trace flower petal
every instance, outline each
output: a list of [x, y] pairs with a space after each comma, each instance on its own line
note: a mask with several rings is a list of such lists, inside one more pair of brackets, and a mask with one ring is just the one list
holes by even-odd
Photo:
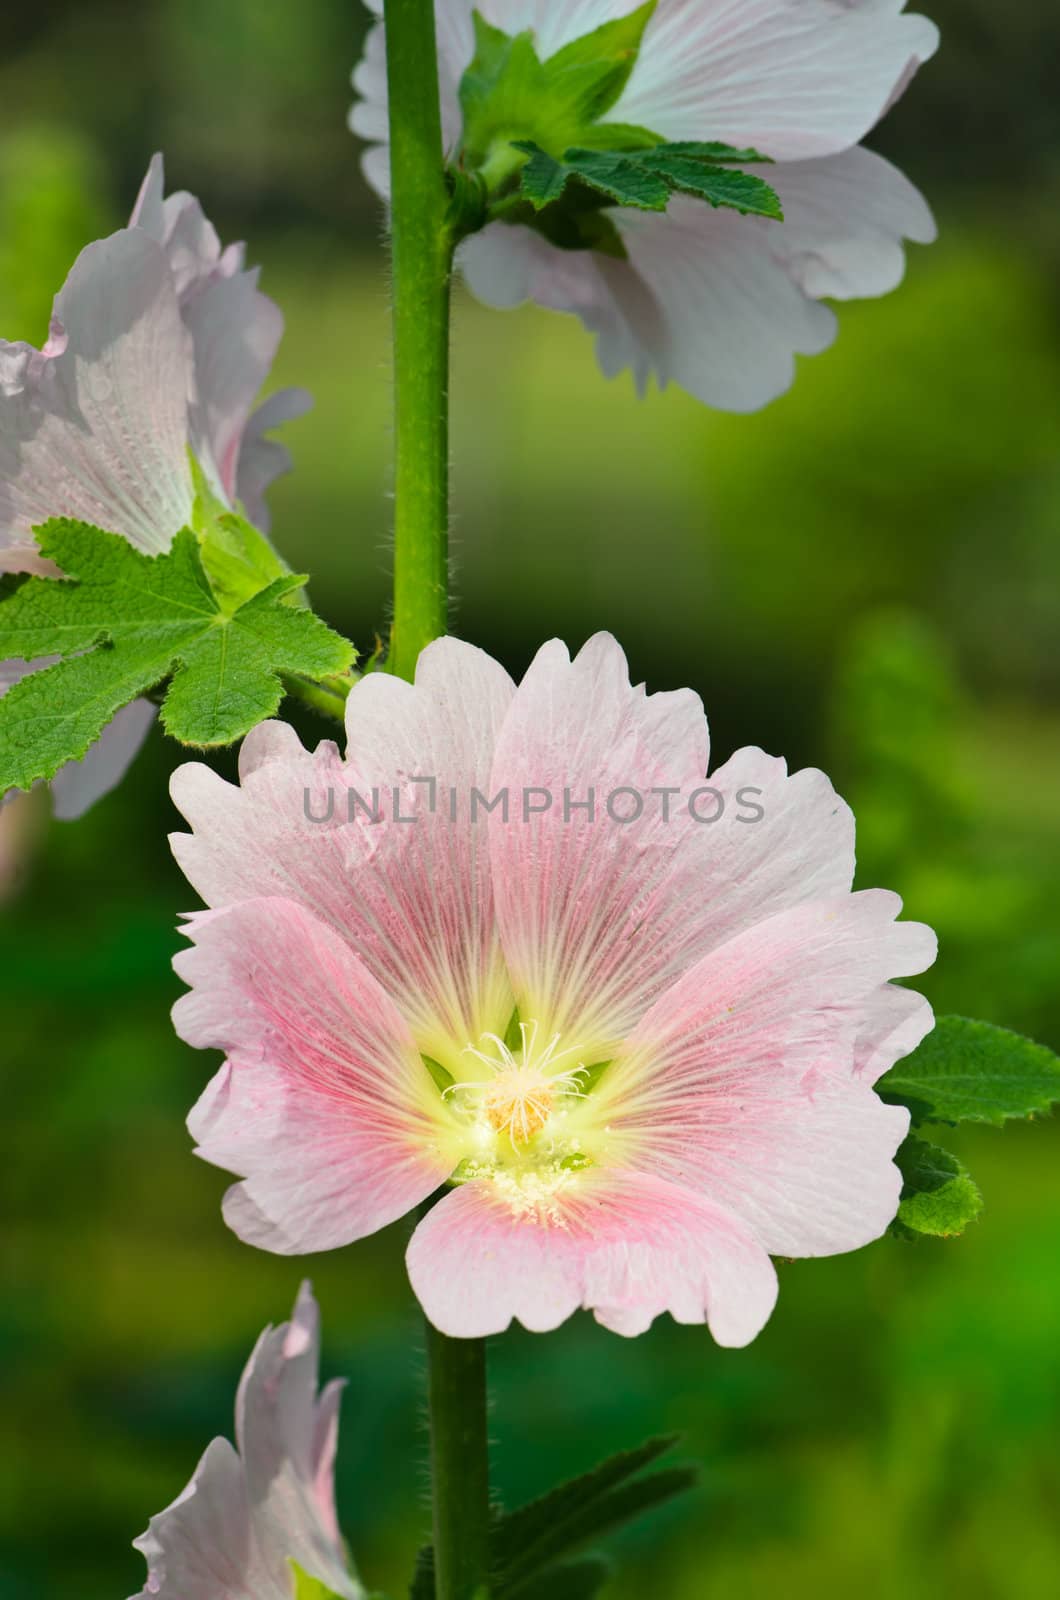
[[290, 1582], [285, 1587], [275, 1570], [270, 1570], [258, 1551], [252, 1528], [242, 1464], [228, 1441], [217, 1437], [208, 1447], [187, 1487], [170, 1506], [152, 1518], [146, 1532], [133, 1542], [148, 1562], [149, 1578], [136, 1600], [217, 1600], [220, 1594], [228, 1600], [290, 1600]]
[[528, 300], [577, 315], [598, 340], [597, 357], [607, 377], [630, 367], [640, 389], [653, 372], [661, 386], [673, 380], [708, 405], [732, 411], [753, 411], [781, 395], [794, 381], [796, 354], [820, 354], [836, 337], [836, 318], [819, 297], [843, 299], [884, 294], [896, 286], [904, 272], [903, 238], [927, 244], [935, 237], [934, 221], [920, 193], [890, 164], [867, 150], [853, 150], [835, 158], [778, 166], [767, 173], [785, 205], [784, 224], [715, 209], [683, 196], [674, 197], [665, 216], [620, 210], [613, 215], [630, 258], [624, 262], [593, 252], [561, 251], [529, 230], [496, 223], [464, 244], [459, 260], [469, 286], [485, 303], [507, 307]]
[[193, 340], [198, 398], [192, 414], [197, 456], [216, 465], [222, 490], [230, 502], [235, 501], [241, 442], [256, 397], [269, 372], [283, 332], [283, 319], [278, 307], [257, 289], [257, 270], [216, 278], [184, 305], [183, 314]]
[[55, 816], [60, 820], [77, 820], [100, 799], [119, 785], [146, 740], [157, 717], [157, 707], [148, 700], [138, 699], [119, 711], [84, 757], [63, 767], [51, 782]]
[[263, 532], [269, 532], [270, 516], [264, 496], [272, 481], [292, 470], [291, 454], [284, 445], [267, 437], [268, 433], [285, 422], [306, 414], [313, 406], [313, 398], [305, 389], [287, 388], [273, 394], [252, 412], [243, 433], [238, 455], [238, 465], [235, 494], [250, 521]]
[[159, 247], [140, 230], [123, 230], [82, 250], [56, 302], [52, 336], [42, 352], [0, 342], [0, 546], [30, 545], [32, 527], [56, 515], [78, 518], [121, 534], [147, 553], [163, 552], [190, 517], [193, 495], [187, 451], [189, 442], [187, 408], [192, 386], [192, 357], [166, 260]]
[[[384, 673], [371, 674], [355, 686], [346, 705], [350, 755], [344, 765], [331, 744], [309, 757], [290, 733], [260, 730], [245, 744], [242, 788], [225, 785], [203, 766], [184, 767], [174, 776], [173, 797], [196, 833], [173, 838], [173, 850], [189, 879], [207, 902], [215, 906], [272, 893], [300, 902], [339, 932], [389, 993], [413, 1028], [420, 1049], [442, 1061], [487, 1030], [504, 1030], [513, 1002], [495, 931], [486, 828], [467, 826], [471, 789], [487, 791], [496, 736], [514, 689], [504, 670], [482, 652], [455, 639], [443, 639], [422, 653], [414, 687]], [[450, 787], [458, 801], [458, 823], [450, 820]]]
[[204, 1158], [245, 1177], [226, 1197], [225, 1218], [243, 1240], [284, 1255], [330, 1249], [371, 1233], [404, 1215], [447, 1177], [455, 1162], [443, 1147], [446, 1129], [441, 1102], [405, 1024], [384, 991], [341, 939], [300, 906], [276, 899], [252, 901], [191, 919], [192, 948], [175, 957], [175, 970], [193, 988], [173, 1009], [178, 1034], [195, 1047], [224, 1049], [228, 1058], [191, 1113], [188, 1124]]
[[[491, 819], [491, 847], [501, 935], [523, 1016], [588, 1048], [613, 1049], [669, 983], [736, 933], [791, 905], [846, 891], [853, 875], [853, 818], [824, 775], [810, 770], [788, 778], [785, 764], [756, 750], [743, 750], [706, 782], [707, 732], [699, 699], [691, 693], [649, 696], [630, 686], [624, 655], [613, 639], [599, 635], [572, 664], [561, 645], [545, 646], [518, 691], [498, 742], [492, 788], [510, 790], [509, 820]], [[549, 806], [528, 819], [521, 810], [529, 794], [529, 806]], [[584, 804], [591, 790], [596, 807], [592, 818]]]
[[719, 0], [660, 0], [627, 88], [609, 118], [645, 126], [671, 140], [722, 140], [738, 146], [752, 144], [775, 158], [787, 160], [834, 154], [858, 143], [876, 123], [919, 66], [937, 51], [939, 30], [924, 17], [903, 15], [903, 0]]
[[339, 1595], [354, 1600], [361, 1592], [348, 1572], [334, 1506], [333, 1465], [338, 1406], [343, 1384], [332, 1384], [318, 1397], [319, 1342], [319, 1310], [308, 1283], [302, 1283], [291, 1322], [264, 1330], [243, 1374], [236, 1402], [236, 1437], [245, 1472], [248, 1498], [267, 1560], [281, 1574], [291, 1559]]
[[744, 1220], [770, 1252], [795, 1256], [833, 1253], [858, 1247], [883, 1233], [897, 1206], [901, 1179], [891, 1160], [909, 1125], [906, 1111], [885, 1106], [854, 1074], [856, 1037], [876, 1004], [877, 989], [891, 976], [923, 970], [934, 959], [935, 937], [922, 925], [893, 922], [901, 903], [885, 891], [871, 891], [788, 910], [737, 937], [693, 968], [658, 1001], [628, 1040], [629, 1056], [613, 1064], [596, 1088], [618, 1160], [655, 1169], [674, 1181], [694, 1186]]
[[863, 1083], [873, 1084], [894, 1066], [896, 1062], [913, 1051], [931, 1031], [934, 1025], [934, 1016], [929, 1002], [916, 991], [887, 983], [866, 1000], [854, 1048], [854, 1073]]
[[810, 297], [843, 300], [884, 295], [900, 285], [905, 269], [904, 239], [925, 245], [935, 241], [938, 232], [930, 209], [920, 192], [897, 168], [872, 151], [858, 147], [826, 160], [784, 164], [766, 175], [782, 200], [786, 219], [771, 242], [793, 279]]
[[197, 198], [186, 191], [178, 191], [166, 197], [164, 193], [164, 164], [162, 154], [156, 153], [152, 159], [131, 216], [129, 226], [142, 229], [163, 248], [168, 260], [182, 307], [201, 289], [219, 277], [230, 277], [242, 267], [243, 247], [239, 245], [223, 249], [215, 229], [205, 215]]
[[681, 1323], [707, 1323], [719, 1345], [743, 1346], [753, 1339], [769, 1317], [776, 1299], [776, 1276], [767, 1254], [737, 1219], [698, 1195], [642, 1173], [593, 1170], [573, 1175], [541, 1211], [517, 1207], [493, 1182], [470, 1183], [449, 1194], [422, 1219], [409, 1245], [407, 1260], [412, 1285], [430, 1321], [450, 1337], [479, 1337], [502, 1332], [514, 1318], [533, 1332], [551, 1331], [581, 1307], [614, 1331], [629, 1336], [645, 1331], [665, 1310]]

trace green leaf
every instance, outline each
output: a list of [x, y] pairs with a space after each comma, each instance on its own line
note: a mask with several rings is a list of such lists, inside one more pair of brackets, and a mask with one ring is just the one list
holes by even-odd
[[1000, 1027], [959, 1017], [943, 1017], [921, 1045], [880, 1080], [876, 1087], [882, 1099], [909, 1107], [915, 1123], [983, 1122], [999, 1126], [1009, 1119], [1021, 1119], [1049, 1111], [1060, 1098], [1060, 1060], [1051, 1050]]
[[538, 146], [528, 141], [515, 141], [513, 147], [530, 155], [530, 159], [521, 170], [521, 192], [535, 209], [539, 210], [559, 199], [563, 194], [572, 175], [571, 169], [548, 154]]
[[623, 206], [656, 211], [666, 210], [670, 191], [669, 181], [649, 167], [643, 157], [617, 152], [573, 148], [565, 153], [564, 162], [576, 178]]
[[606, 199], [624, 206], [657, 211], [665, 210], [670, 191], [666, 182], [642, 166], [637, 160], [623, 153], [573, 148], [567, 151], [562, 162], [556, 161], [532, 141], [514, 141], [514, 148], [529, 155], [532, 159], [522, 170], [523, 193], [536, 209], [541, 209], [561, 197], [570, 181], [577, 180]]
[[256, 594], [278, 578], [289, 574], [289, 569], [260, 532], [243, 515], [233, 512], [215, 493], [196, 458], [189, 452], [195, 494], [191, 525], [199, 539], [203, 565], [215, 595], [230, 609]]
[[692, 156], [676, 153], [669, 147], [661, 146], [636, 156], [637, 164], [663, 180], [670, 188], [705, 200], [714, 207], [734, 209], [744, 215], [755, 215], [783, 222], [784, 214], [779, 197], [771, 187], [755, 175], [704, 163]]
[[904, 1236], [911, 1234], [947, 1237], [958, 1236], [981, 1213], [983, 1202], [978, 1187], [962, 1164], [944, 1149], [910, 1135], [900, 1148], [895, 1158], [904, 1179], [901, 1201], [893, 1231]]
[[416, 1564], [409, 1592], [409, 1600], [435, 1600], [435, 1578], [433, 1548], [428, 1545], [420, 1549], [417, 1555]]
[[424, 1053], [421, 1058], [427, 1070], [439, 1091], [443, 1094], [452, 1087], [455, 1081], [454, 1077], [444, 1066]]
[[657, 7], [657, 0], [648, 1], [625, 17], [603, 24], [588, 34], [573, 41], [547, 60], [546, 72], [551, 90], [576, 106], [584, 123], [593, 123], [617, 102], [630, 78], [641, 48], [644, 32]]
[[463, 165], [486, 170], [491, 190], [500, 191], [521, 165], [511, 157], [512, 142], [524, 137], [555, 153], [582, 142], [582, 137], [619, 98], [636, 61], [645, 29], [658, 0], [650, 0], [636, 11], [575, 40], [544, 62], [538, 56], [532, 31], [509, 35], [473, 12], [475, 54], [460, 83], [459, 95], [463, 116]]
[[673, 155], [713, 163], [736, 162], [748, 164], [773, 164], [772, 158], [759, 152], [753, 148], [737, 148], [721, 142], [714, 141], [708, 142], [692, 141], [665, 142], [653, 139], [653, 149]]
[[[711, 164], [663, 145], [638, 151], [625, 151], [572, 148], [559, 161], [531, 140], [513, 141], [513, 148], [530, 157], [520, 174], [522, 195], [538, 213], [560, 202], [583, 222], [585, 207], [574, 207], [575, 190], [568, 188], [573, 182], [596, 195], [595, 206], [612, 204], [654, 211], [665, 210], [674, 191], [690, 194], [715, 206], [734, 209], [743, 214], [783, 221], [783, 212], [779, 198], [771, 187], [755, 175]], [[584, 230], [580, 231], [579, 245], [584, 248]]]
[[468, 166], [485, 164], [495, 143], [505, 135], [536, 129], [542, 110], [547, 117], [545, 72], [536, 52], [531, 31], [512, 36], [490, 24], [475, 10], [473, 20], [476, 52], [459, 85], [459, 96], [463, 114], [463, 149]]
[[41, 552], [61, 566], [65, 579], [22, 578], [0, 589], [0, 658], [61, 657], [57, 663], [23, 678], [0, 701], [0, 793], [50, 778], [69, 760], [81, 758], [119, 708], [173, 677], [162, 705], [162, 724], [175, 739], [203, 747], [230, 744], [275, 712], [282, 698], [281, 671], [317, 679], [349, 671], [354, 648], [292, 600], [307, 580], [299, 575], [282, 576], [241, 604], [222, 604], [207, 579], [195, 533], [182, 530], [167, 554], [148, 558], [120, 536], [62, 518], [37, 529]]
[[693, 1468], [673, 1468], [644, 1477], [636, 1476], [674, 1446], [673, 1437], [649, 1441], [639, 1448], [616, 1455], [588, 1473], [561, 1486], [523, 1508], [502, 1517], [497, 1525], [493, 1545], [497, 1594], [515, 1598], [528, 1581], [594, 1539], [691, 1488], [697, 1479]]
[[582, 129], [577, 140], [583, 147], [595, 150], [616, 150], [631, 152], [655, 148], [664, 143], [663, 137], [640, 125], [600, 122]]

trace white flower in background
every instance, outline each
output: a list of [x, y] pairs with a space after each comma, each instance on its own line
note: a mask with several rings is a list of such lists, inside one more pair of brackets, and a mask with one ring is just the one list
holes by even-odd
[[[284, 324], [279, 309], [257, 289], [257, 269], [245, 270], [241, 244], [223, 248], [196, 198], [184, 192], [164, 197], [162, 158], [154, 156], [128, 226], [82, 250], [56, 300], [44, 348], [0, 340], [0, 572], [52, 572], [37, 550], [32, 529], [51, 518], [69, 516], [120, 534], [149, 555], [168, 550], [176, 533], [191, 521], [195, 495], [191, 458], [195, 457], [220, 503], [241, 504], [258, 527], [268, 528], [264, 490], [290, 464], [285, 449], [265, 437], [266, 430], [304, 411], [310, 402], [303, 390], [285, 390], [252, 409], [276, 353]], [[57, 816], [75, 818], [120, 781], [154, 720], [154, 706], [140, 699], [121, 711], [83, 761], [64, 768], [53, 782]], [[0, 663], [0, 696], [30, 669], [45, 663]]]
[[363, 1589], [348, 1569], [334, 1506], [333, 1473], [342, 1382], [331, 1382], [318, 1396], [319, 1310], [308, 1284], [302, 1284], [291, 1322], [264, 1330], [244, 1372], [236, 1402], [236, 1449], [224, 1437], [212, 1440], [188, 1485], [168, 1508], [152, 1518], [147, 1532], [134, 1542], [148, 1562], [149, 1578], [136, 1600], [298, 1600], [302, 1593], [335, 1600], [362, 1600]]
[[[936, 237], [932, 215], [918, 191], [890, 163], [859, 145], [938, 46], [938, 31], [926, 18], [904, 15], [904, 0], [658, 0], [625, 88], [602, 121], [645, 128], [667, 141], [716, 141], [761, 152], [777, 164], [757, 169], [781, 198], [784, 223], [712, 207], [678, 193], [665, 212], [608, 209], [622, 246], [617, 252], [559, 247], [534, 228], [495, 220], [461, 246], [458, 262], [472, 291], [488, 304], [506, 308], [527, 300], [577, 315], [597, 337], [600, 364], [608, 377], [630, 367], [642, 389], [653, 374], [661, 385], [674, 381], [707, 404], [731, 411], [754, 411], [784, 392], [793, 381], [796, 355], [822, 352], [837, 335], [836, 315], [822, 301], [881, 295], [896, 287], [904, 273], [903, 239], [927, 244]], [[470, 0], [436, 0], [443, 126], [448, 155], [458, 156], [463, 130], [458, 86], [475, 53], [473, 11], [511, 36], [530, 29], [542, 61], [595, 29], [641, 9], [634, 0]], [[360, 98], [351, 115], [352, 129], [375, 146], [365, 155], [365, 173], [382, 195], [388, 191], [387, 96], [383, 24], [373, 28], [353, 80]], [[365, 0], [379, 14], [382, 0]]]

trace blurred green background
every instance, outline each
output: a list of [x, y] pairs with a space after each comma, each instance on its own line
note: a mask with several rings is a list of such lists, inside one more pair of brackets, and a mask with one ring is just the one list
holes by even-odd
[[[607, 386], [577, 325], [533, 310], [499, 316], [459, 298], [454, 333], [456, 629], [521, 671], [543, 637], [614, 629], [653, 688], [692, 683], [706, 698], [718, 756], [751, 742], [828, 769], [860, 813], [860, 883], [892, 885], [942, 936], [942, 957], [925, 984], [934, 1002], [1060, 1043], [1060, 738], [1060, 416], [1060, 132], [1050, 65], [1060, 52], [1060, 20], [1034, 0], [936, 0], [946, 48], [873, 142], [904, 165], [938, 205], [943, 242], [912, 255], [907, 286], [885, 301], [846, 307], [836, 348], [802, 367], [795, 392], [752, 420], [710, 415], [676, 391], [637, 402], [626, 380]], [[308, 1264], [256, 1255], [225, 1232], [217, 1206], [226, 1178], [192, 1159], [182, 1117], [214, 1067], [170, 1033], [175, 913], [194, 904], [165, 847], [172, 750], [157, 737], [125, 786], [77, 827], [53, 825], [36, 799], [4, 815], [0, 944], [4, 1154], [0, 1169], [0, 1592], [6, 1600], [119, 1600], [140, 1588], [144, 1567], [128, 1542], [183, 1485], [210, 1435], [230, 1429], [236, 1377], [262, 1324], [287, 1316], [302, 1270], [311, 1272], [325, 1310], [325, 1372], [350, 1375], [340, 1454], [340, 1511], [363, 1573], [398, 1594], [426, 1525], [418, 1324], [401, 1265], [402, 1229]], [[579, 1318], [548, 1339], [512, 1333], [493, 1350], [497, 1485], [510, 1503], [650, 1432], [675, 1428], [705, 1469], [700, 1494], [628, 1536], [613, 1596], [753, 1600], [858, 1593], [865, 1600], [948, 1595], [1050, 1600], [1060, 1586], [1059, 1129], [1049, 1122], [952, 1138], [987, 1193], [986, 1215], [961, 1242], [910, 1246], [887, 1240], [854, 1257], [784, 1266], [778, 1314], [751, 1350], [720, 1353], [703, 1330], [663, 1326], [629, 1344]], [[246, 237], [289, 327], [274, 381], [312, 388], [317, 410], [287, 431], [298, 469], [272, 493], [276, 538], [291, 561], [313, 572], [317, 607], [367, 648], [387, 614], [388, 291], [379, 218], [343, 124], [364, 20], [356, 0], [11, 0], [0, 22], [0, 332], [41, 342], [52, 297], [82, 243], [122, 223], [152, 150], [165, 149], [171, 186], [198, 191], [224, 238]]]

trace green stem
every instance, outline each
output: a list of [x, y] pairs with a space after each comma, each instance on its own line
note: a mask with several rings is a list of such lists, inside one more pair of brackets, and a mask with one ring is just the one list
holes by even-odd
[[346, 701], [357, 675], [353, 674], [348, 678], [333, 677], [318, 681], [294, 673], [281, 675], [285, 692], [323, 716], [344, 724]]
[[411, 679], [421, 649], [448, 630], [448, 397], [450, 282], [454, 244], [443, 155], [434, 8], [434, 0], [385, 0], [390, 126], [395, 416], [395, 502], [394, 611], [388, 666], [395, 674]]
[[451, 1339], [426, 1324], [429, 1380], [436, 1600], [484, 1600], [488, 1594], [490, 1516], [485, 1342], [480, 1339]]
[[[421, 649], [448, 630], [448, 402], [450, 281], [456, 232], [443, 156], [434, 0], [385, 0], [390, 133], [395, 417], [395, 502], [394, 611], [388, 665], [393, 673], [411, 680]], [[436, 1600], [478, 1600], [488, 1594], [490, 1519], [485, 1352], [483, 1341], [454, 1341], [427, 1326]]]

